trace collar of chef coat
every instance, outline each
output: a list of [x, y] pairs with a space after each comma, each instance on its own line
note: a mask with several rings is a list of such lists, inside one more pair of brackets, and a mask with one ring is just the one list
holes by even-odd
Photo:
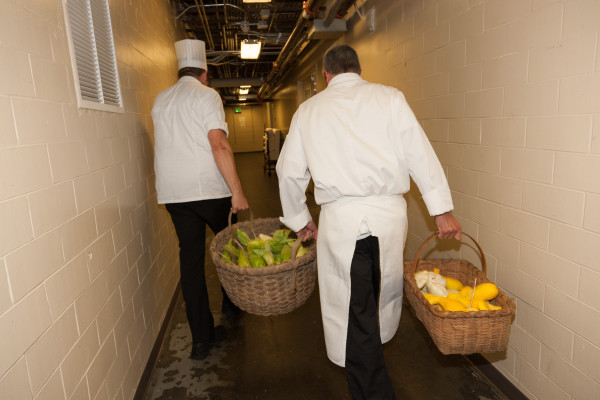
[[360, 75], [353, 72], [350, 72], [346, 73], [342, 73], [337, 75], [332, 78], [328, 84], [328, 87], [333, 86], [347, 82], [355, 81], [359, 81], [362, 80], [362, 79]]
[[185, 82], [189, 82], [202, 84], [202, 82], [196, 78], [192, 76], [187, 76], [187, 75], [180, 78], [179, 81], [180, 82], [184, 83]]

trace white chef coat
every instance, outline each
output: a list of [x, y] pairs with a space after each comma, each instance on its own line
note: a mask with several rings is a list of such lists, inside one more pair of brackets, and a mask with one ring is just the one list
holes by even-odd
[[409, 190], [411, 176], [418, 186], [430, 215], [438, 215], [453, 209], [452, 199], [444, 172], [427, 138], [401, 92], [394, 88], [366, 82], [356, 73], [344, 73], [333, 77], [325, 90], [301, 104], [294, 116], [276, 167], [284, 216], [280, 220], [294, 231], [299, 231], [312, 219], [306, 205], [305, 191], [311, 177], [314, 182], [315, 200], [321, 207], [317, 248], [321, 305], [328, 357], [336, 364], [344, 366], [350, 291], [350, 266], [357, 238], [369, 233], [378, 237], [380, 248], [381, 290], [379, 302], [379, 315], [381, 338], [384, 343], [393, 338], [399, 323], [402, 301], [403, 277], [403, 251], [407, 229], [406, 204], [402, 195]]
[[229, 197], [231, 193], [225, 181], [217, 168], [208, 138], [208, 131], [221, 128], [227, 136], [228, 131], [221, 99], [215, 90], [204, 85], [194, 77], [184, 76], [173, 86], [160, 93], [155, 99], [152, 111], [155, 135], [155, 164], [157, 199], [159, 204], [184, 202]]

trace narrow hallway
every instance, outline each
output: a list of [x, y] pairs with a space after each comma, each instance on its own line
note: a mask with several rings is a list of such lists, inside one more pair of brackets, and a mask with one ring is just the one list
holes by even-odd
[[[208, 358], [202, 361], [189, 360], [191, 339], [185, 315], [185, 307], [179, 294], [156, 364], [143, 397], [141, 387], [138, 391], [138, 397], [147, 400], [206, 399], [215, 400], [248, 400], [252, 399], [271, 400], [350, 400], [344, 368], [337, 367], [327, 359], [325, 348], [317, 287], [306, 303], [292, 312], [281, 316], [265, 317], [243, 313], [239, 316], [225, 317], [220, 313], [221, 295], [215, 268], [207, 251], [207, 276], [212, 309], [216, 324], [222, 324], [227, 330], [226, 340], [211, 350]], [[483, 399], [498, 400], [508, 399], [491, 384], [463, 356], [443, 356], [435, 347], [421, 324], [413, 315], [409, 307], [405, 304], [398, 333], [384, 348], [386, 360], [398, 399], [457, 399]], [[235, 154], [238, 171], [255, 218], [269, 218], [281, 215], [276, 176], [263, 174], [261, 153]], [[316, 219], [318, 208], [312, 200], [311, 212]], [[214, 235], [210, 231], [207, 235], [207, 248]], [[241, 221], [249, 218], [241, 214]]]

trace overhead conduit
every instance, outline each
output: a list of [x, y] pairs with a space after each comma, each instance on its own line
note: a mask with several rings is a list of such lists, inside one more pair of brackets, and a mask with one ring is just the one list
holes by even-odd
[[274, 86], [281, 76], [283, 72], [283, 67], [289, 63], [292, 58], [292, 50], [297, 48], [302, 42], [307, 40], [306, 35], [304, 31], [306, 26], [308, 25], [310, 16], [316, 12], [324, 1], [325, 0], [309, 0], [304, 2], [303, 9], [304, 9], [287, 41], [275, 62], [273, 67], [257, 94], [258, 99], [269, 96], [274, 88]]
[[[277, 84], [289, 71], [287, 68], [310, 42], [305, 29], [310, 23], [310, 18], [316, 15], [320, 8], [327, 0], [309, 0], [304, 2], [303, 13], [299, 18], [295, 27], [274, 64], [273, 68], [267, 77], [264, 83], [259, 90], [257, 95], [259, 100], [270, 97], [275, 89]], [[341, 18], [346, 15], [347, 11], [355, 2], [355, 0], [350, 1], [346, 0], [334, 0], [333, 5], [327, 8], [324, 25], [329, 26], [335, 18]]]

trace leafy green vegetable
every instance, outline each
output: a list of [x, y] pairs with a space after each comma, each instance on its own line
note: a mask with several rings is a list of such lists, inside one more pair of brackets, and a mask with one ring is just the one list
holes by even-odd
[[224, 251], [221, 255], [221, 259], [226, 262], [231, 263], [233, 262], [232, 259], [231, 255], [228, 251]]
[[230, 239], [228, 243], [224, 246], [224, 250], [229, 252], [229, 253], [237, 258], [239, 258], [240, 252], [240, 250], [233, 245], [233, 239]]
[[248, 241], [250, 241], [250, 239], [248, 235], [244, 230], [239, 229], [236, 231], [236, 235], [240, 243], [245, 246], [247, 245]]
[[284, 245], [282, 249], [280, 254], [280, 262], [282, 262], [286, 261], [291, 258], [291, 255], [292, 247], [288, 245]]
[[260, 233], [262, 234], [259, 234], [259, 239], [266, 241], [271, 241], [274, 239], [270, 236], [265, 234]]
[[308, 248], [305, 247], [301, 245], [300, 246], [296, 254], [296, 257], [300, 257], [308, 252]]
[[266, 263], [264, 259], [259, 255], [255, 253], [250, 253], [249, 258], [249, 263], [251, 267], [262, 267], [266, 266]]
[[291, 230], [287, 229], [279, 229], [281, 230], [276, 230], [273, 234], [273, 239], [278, 242], [282, 242], [286, 240], [291, 232]]
[[[289, 237], [291, 230], [287, 229], [280, 229], [273, 232], [271, 236], [262, 233], [254, 238], [250, 238], [244, 230], [238, 229], [235, 233], [235, 238], [230, 239], [228, 243], [223, 246], [223, 252], [220, 258], [226, 262], [236, 263], [240, 266], [247, 267], [262, 267], [280, 264], [290, 259], [292, 255], [292, 249], [296, 239]], [[300, 245], [296, 257], [300, 257], [308, 252], [308, 248]]]
[[246, 244], [246, 246], [249, 251], [251, 250], [258, 249], [262, 249], [265, 247], [265, 243], [263, 240], [257, 239], [250, 239]]
[[269, 251], [265, 251], [265, 252], [262, 257], [268, 266], [273, 265], [274, 265], [274, 254]]
[[247, 267], [251, 264], [249, 264], [249, 260], [247, 254], [243, 251], [241, 251], [239, 256], [238, 259], [238, 265], [242, 267]]

